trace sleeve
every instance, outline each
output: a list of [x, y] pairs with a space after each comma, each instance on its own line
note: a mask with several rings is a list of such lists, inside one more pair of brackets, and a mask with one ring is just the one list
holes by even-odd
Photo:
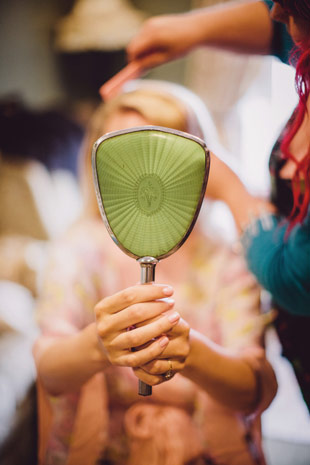
[[261, 307], [261, 288], [248, 270], [244, 258], [240, 252], [236, 251], [228, 256], [226, 255], [222, 262], [224, 266], [220, 273], [215, 273], [215, 279], [219, 282], [218, 299], [214, 300], [219, 304], [216, 309], [218, 314], [218, 322], [220, 326], [221, 338], [221, 345], [228, 348], [244, 360], [251, 368], [257, 380], [257, 398], [255, 404], [246, 416], [251, 415], [258, 417], [271, 403], [277, 391], [277, 384], [274, 372], [266, 357], [264, 346], [264, 339], [266, 327], [272, 320], [273, 312], [263, 313]]
[[286, 221], [273, 215], [263, 215], [248, 226], [241, 239], [249, 269], [256, 277], [262, 286], [269, 291], [274, 299], [275, 303], [290, 313], [298, 315], [310, 315], [310, 210], [303, 224], [297, 225], [288, 235], [286, 235], [288, 225]]
[[94, 319], [93, 309], [98, 300], [98, 291], [92, 278], [92, 272], [84, 259], [79, 247], [75, 247], [67, 241], [58, 241], [51, 247], [36, 310], [36, 318], [42, 334], [54, 337], [71, 335], [81, 330]]
[[[286, 29], [285, 25], [276, 21], [272, 21], [273, 23], [273, 34], [271, 48], [271, 54], [279, 58], [283, 62], [287, 64], [289, 61], [289, 57], [293, 46], [293, 42], [291, 38]], [[270, 0], [263, 0], [267, 7], [271, 10], [272, 6], [273, 6], [274, 2]]]
[[[50, 395], [44, 387], [39, 372], [37, 378], [38, 402], [38, 428], [39, 446], [38, 450], [40, 464], [55, 463], [59, 464], [90, 465], [96, 463], [105, 443], [107, 427], [107, 395], [104, 376], [102, 372], [98, 373], [90, 378], [81, 388], [55, 396]], [[49, 253], [48, 261], [37, 307], [37, 318], [43, 337], [38, 340], [38, 351], [44, 338], [55, 337], [60, 338], [73, 335], [78, 332], [94, 319], [93, 309], [98, 300], [102, 288], [98, 282], [102, 276], [96, 273], [103, 267], [104, 262], [93, 237], [89, 241], [81, 240], [77, 233], [60, 239], [52, 244]]]

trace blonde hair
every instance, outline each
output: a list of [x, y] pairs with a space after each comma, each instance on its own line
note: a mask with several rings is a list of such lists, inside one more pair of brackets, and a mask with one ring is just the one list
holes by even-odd
[[186, 108], [174, 97], [161, 91], [150, 89], [139, 89], [120, 95], [109, 102], [100, 104], [90, 121], [83, 145], [80, 160], [80, 176], [83, 194], [85, 202], [85, 214], [90, 215], [98, 214], [97, 203], [95, 197], [94, 189], [92, 184], [91, 159], [92, 148], [95, 141], [105, 133], [105, 124], [111, 116], [119, 112], [134, 111], [138, 113], [145, 118], [148, 124], [166, 127], [186, 132], [188, 128]]

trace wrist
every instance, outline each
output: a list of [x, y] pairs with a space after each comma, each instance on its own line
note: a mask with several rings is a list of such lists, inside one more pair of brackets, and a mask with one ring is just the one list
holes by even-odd
[[87, 344], [88, 344], [91, 361], [97, 366], [99, 371], [108, 367], [110, 363], [103, 349], [102, 344], [98, 335], [96, 323], [91, 323], [85, 330], [85, 335], [87, 339]]
[[200, 337], [199, 333], [195, 330], [191, 328], [190, 330], [189, 337], [189, 353], [186, 359], [184, 369], [182, 370], [182, 374], [187, 377], [190, 378], [193, 373], [197, 370], [196, 363], [197, 365], [197, 357], [199, 358], [200, 353], [199, 346], [200, 341]]
[[208, 15], [206, 15], [202, 8], [199, 10], [195, 10], [185, 13], [187, 22], [185, 29], [187, 29], [186, 34], [188, 45], [189, 50], [196, 47], [205, 45], [208, 41], [209, 20]]

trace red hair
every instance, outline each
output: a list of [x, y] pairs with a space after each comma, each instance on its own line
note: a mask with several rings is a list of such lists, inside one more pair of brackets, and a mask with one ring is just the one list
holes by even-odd
[[[291, 141], [300, 127], [307, 112], [307, 102], [310, 92], [310, 0], [281, 0], [276, 3], [278, 3], [291, 15], [304, 21], [309, 21], [309, 36], [302, 42], [297, 44], [291, 56], [291, 63], [294, 63], [296, 68], [295, 83], [296, 89], [299, 96], [299, 102], [295, 114], [294, 122], [288, 129], [281, 143], [281, 151], [285, 159], [293, 160], [296, 165], [296, 170], [292, 180], [292, 187], [294, 204], [289, 219], [289, 231], [297, 224], [302, 222], [306, 216], [310, 201], [310, 139], [307, 151], [299, 162], [289, 150]], [[304, 183], [304, 188], [301, 184]]]

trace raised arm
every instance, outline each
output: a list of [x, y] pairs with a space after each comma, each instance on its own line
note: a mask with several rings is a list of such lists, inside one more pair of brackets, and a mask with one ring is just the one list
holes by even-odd
[[277, 304], [290, 313], [302, 315], [309, 315], [310, 307], [310, 210], [303, 224], [296, 226], [288, 235], [286, 232], [288, 224], [284, 218], [276, 214], [275, 207], [267, 201], [251, 195], [237, 176], [228, 166], [212, 154], [209, 180], [207, 190], [207, 195], [226, 203], [232, 212], [237, 228], [241, 236], [247, 263], [249, 268], [263, 287], [269, 291]]
[[238, 232], [241, 233], [249, 222], [254, 218], [259, 216], [263, 213], [267, 212], [271, 213], [275, 212], [275, 207], [268, 201], [250, 194], [243, 183], [237, 175], [228, 165], [218, 158], [215, 154], [211, 153], [211, 162], [209, 178], [207, 187], [206, 196], [216, 200], [219, 200], [227, 204], [233, 216]]
[[127, 48], [129, 61], [135, 61], [144, 69], [151, 68], [184, 55], [197, 46], [213, 46], [241, 53], [268, 54], [271, 50], [273, 27], [266, 4], [262, 1], [252, 0], [250, 1], [237, 1], [191, 11], [183, 14], [159, 16], [147, 20], [138, 33], [131, 41]]

